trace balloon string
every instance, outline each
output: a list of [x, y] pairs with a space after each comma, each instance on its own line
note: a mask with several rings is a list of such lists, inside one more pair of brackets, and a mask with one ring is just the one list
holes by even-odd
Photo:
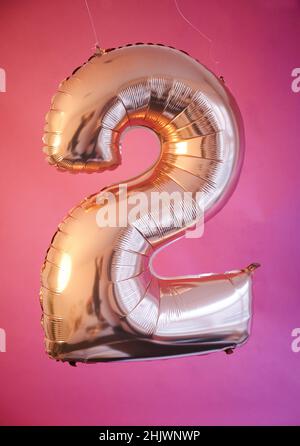
[[210, 38], [204, 33], [199, 29], [191, 22], [189, 20], [183, 13], [178, 4], [178, 2], [179, 1], [175, 0], [174, 1], [177, 11], [183, 20], [188, 24], [206, 40], [209, 44], [209, 56], [212, 61], [216, 64], [219, 64], [219, 61], [214, 58], [212, 54], [213, 40]]
[[90, 23], [95, 40], [95, 48], [96, 50], [100, 50], [100, 46], [98, 36], [96, 30], [94, 21], [89, 7], [88, 2], [89, 1], [85, 0], [85, 4], [89, 18]]

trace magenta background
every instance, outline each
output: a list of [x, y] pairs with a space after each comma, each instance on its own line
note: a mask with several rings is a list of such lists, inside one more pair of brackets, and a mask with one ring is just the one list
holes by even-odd
[[46, 249], [58, 223], [69, 209], [85, 196], [109, 184], [136, 174], [148, 166], [158, 152], [158, 146], [153, 136], [137, 130], [126, 136], [123, 166], [116, 171], [92, 176], [75, 176], [59, 173], [45, 163], [41, 147], [44, 116], [59, 82], [91, 55], [93, 40], [83, 0], [26, 1], [0, 0], [0, 64], [7, 72], [7, 93], [0, 93], [1, 151], [1, 277], [0, 326], [7, 331], [7, 353], [0, 353], [0, 424], [94, 424], [98, 425], [167, 424], [300, 424], [300, 355], [291, 351], [291, 329], [300, 326], [299, 273], [299, 229], [300, 95], [291, 91], [291, 70], [300, 65], [300, 2], [295, 0], [217, 1], [178, 0], [184, 13], [214, 41], [213, 54], [221, 62], [216, 68], [210, 59], [207, 42], [180, 18], [171, 0], [136, 1], [89, 0], [103, 47], [110, 47], [133, 42], [160, 42], [183, 49], [223, 76], [239, 103], [245, 123], [247, 144], [245, 163], [237, 189], [225, 208], [207, 224], [203, 239], [183, 239], [161, 254], [155, 263], [160, 273], [181, 275], [240, 268], [255, 260], [263, 264], [254, 277], [254, 319], [252, 336], [247, 344], [230, 356], [220, 353], [207, 356], [148, 362], [80, 365], [76, 368], [49, 360], [44, 352], [38, 298], [40, 269]]

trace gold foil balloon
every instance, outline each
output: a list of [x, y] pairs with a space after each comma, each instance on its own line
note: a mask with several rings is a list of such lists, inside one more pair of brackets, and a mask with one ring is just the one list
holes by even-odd
[[[245, 342], [249, 335], [249, 324], [251, 317], [251, 272], [259, 265], [253, 264], [247, 268], [224, 273], [172, 278], [159, 277], [151, 268], [151, 258], [155, 252], [181, 236], [200, 222], [204, 212], [205, 221], [216, 213], [225, 203], [231, 194], [237, 181], [243, 158], [243, 125], [236, 103], [222, 81], [201, 64], [183, 52], [162, 45], [136, 44], [97, 53], [60, 84], [46, 119], [44, 141], [49, 163], [61, 169], [73, 172], [99, 172], [117, 167], [121, 163], [120, 140], [122, 132], [130, 126], [145, 126], [156, 132], [161, 142], [161, 154], [155, 165], [142, 175], [127, 181], [125, 190], [114, 185], [85, 199], [67, 214], [53, 238], [42, 269], [41, 301], [47, 354], [53, 358], [71, 363], [167, 357], [231, 349]], [[154, 195], [179, 193], [179, 203], [159, 209], [157, 203], [148, 209], [145, 204], [150, 202]], [[120, 224], [122, 209], [130, 213], [142, 197], [141, 212]], [[102, 225], [103, 214], [109, 215], [112, 208], [117, 209], [118, 224]], [[190, 199], [185, 201], [186, 193], [190, 193]], [[184, 225], [178, 223], [184, 215]]]

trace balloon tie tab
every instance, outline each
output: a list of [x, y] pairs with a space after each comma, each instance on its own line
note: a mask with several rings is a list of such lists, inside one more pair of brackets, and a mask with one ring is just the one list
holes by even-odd
[[95, 54], [101, 56], [105, 54], [106, 53], [105, 49], [101, 48], [100, 47], [99, 45], [95, 45]]
[[255, 271], [255, 270], [261, 266], [260, 263], [252, 263], [246, 267], [243, 271], [248, 272], [246, 273], [251, 273]]

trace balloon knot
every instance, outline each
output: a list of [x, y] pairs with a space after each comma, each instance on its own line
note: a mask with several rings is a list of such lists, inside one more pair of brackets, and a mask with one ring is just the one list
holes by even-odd
[[246, 267], [243, 271], [250, 273], [254, 272], [255, 270], [261, 266], [260, 263], [252, 263]]

